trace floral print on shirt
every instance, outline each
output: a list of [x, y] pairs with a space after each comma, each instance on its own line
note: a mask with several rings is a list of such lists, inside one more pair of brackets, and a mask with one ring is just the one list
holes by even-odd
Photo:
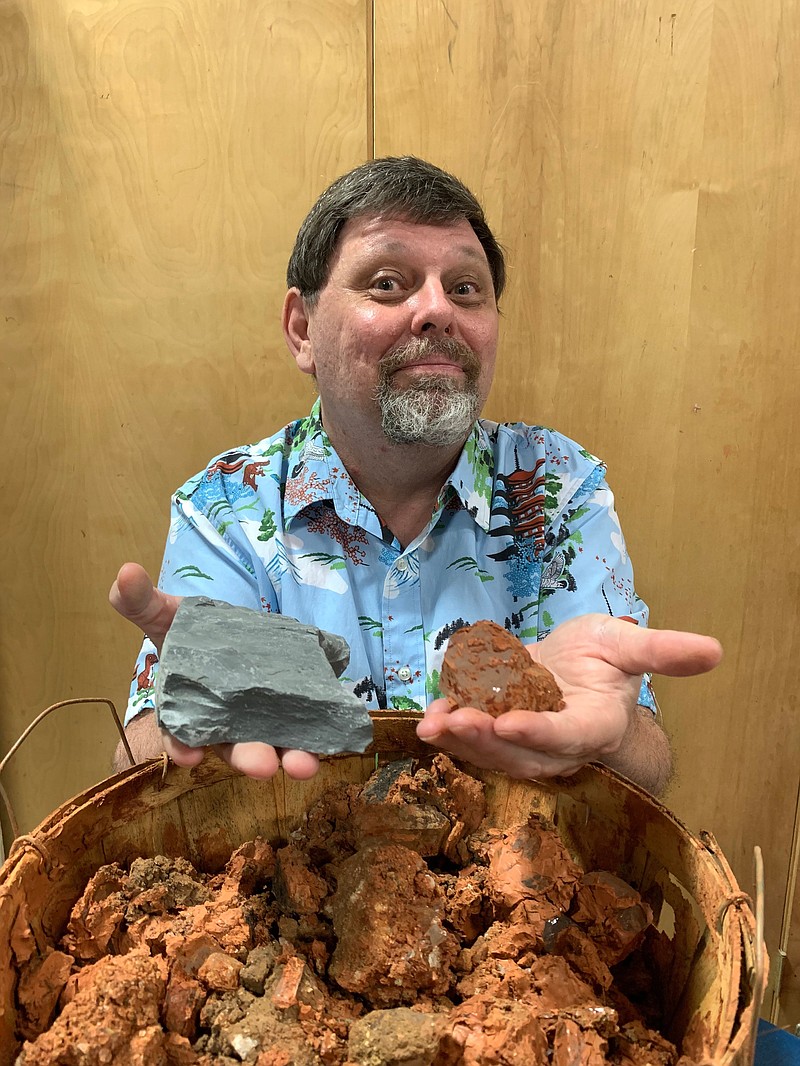
[[[554, 430], [517, 423], [476, 422], [426, 528], [404, 550], [351, 479], [323, 429], [318, 401], [310, 413], [261, 442], [223, 453], [176, 492], [172, 500], [171, 523], [159, 583], [170, 594], [207, 596], [261, 611], [279, 612], [346, 637], [351, 659], [341, 679], [369, 708], [422, 709], [439, 694], [438, 677], [447, 640], [458, 628], [482, 618], [492, 618], [527, 642], [540, 640], [562, 621], [589, 612], [603, 612], [647, 624], [647, 607], [635, 594], [632, 569], [602, 462]], [[153, 687], [158, 665], [154, 647], [145, 640], [135, 669], [126, 719], [153, 705]], [[654, 708], [648, 679], [644, 680], [639, 703]]]

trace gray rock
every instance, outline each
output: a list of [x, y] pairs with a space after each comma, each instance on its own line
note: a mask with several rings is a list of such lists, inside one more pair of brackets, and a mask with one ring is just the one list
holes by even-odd
[[274, 944], [270, 943], [265, 945], [259, 945], [252, 949], [248, 954], [246, 963], [240, 972], [239, 977], [241, 985], [254, 995], [263, 995], [266, 981], [273, 969], [277, 952]]
[[190, 747], [259, 740], [280, 748], [293, 748], [322, 755], [364, 751], [372, 739], [372, 723], [364, 705], [335, 679], [349, 662], [349, 647], [344, 639], [282, 615], [259, 612], [203, 597], [186, 597], [180, 605], [163, 644], [155, 690], [156, 719], [161, 727]]
[[362, 789], [361, 798], [368, 803], [384, 803], [391, 788], [403, 773], [413, 774], [414, 760], [410, 758], [401, 760], [397, 760], [387, 764], [375, 771], [370, 777]]

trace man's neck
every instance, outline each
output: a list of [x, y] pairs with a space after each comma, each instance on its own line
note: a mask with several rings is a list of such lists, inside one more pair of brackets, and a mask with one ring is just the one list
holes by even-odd
[[347, 435], [342, 439], [339, 434], [331, 441], [355, 485], [375, 509], [384, 525], [389, 528], [404, 548], [422, 532], [430, 520], [444, 485], [455, 467], [463, 447], [463, 442], [446, 448], [421, 445], [404, 445], [392, 444], [384, 438], [367, 450]]

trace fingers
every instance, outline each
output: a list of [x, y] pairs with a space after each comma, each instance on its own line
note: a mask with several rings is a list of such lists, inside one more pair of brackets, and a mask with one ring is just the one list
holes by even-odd
[[214, 745], [214, 749], [224, 761], [233, 768], [246, 776], [258, 779], [267, 779], [273, 777], [277, 772], [280, 766], [280, 760], [277, 751], [272, 746], [259, 742], [242, 742], [244, 743]]
[[631, 624], [621, 619], [605, 618], [599, 628], [598, 633], [602, 646], [611, 653], [608, 660], [613, 665], [629, 674], [639, 674], [649, 672], [671, 676], [690, 676], [710, 671], [721, 662], [723, 652], [720, 644], [714, 637], [693, 633], [668, 630], [649, 629]]
[[139, 615], [146, 612], [154, 589], [154, 585], [147, 571], [139, 564], [130, 562], [123, 565], [120, 569], [110, 591], [109, 598], [115, 608], [121, 613]]
[[297, 780], [307, 780], [314, 776], [319, 768], [319, 757], [311, 753], [295, 750], [280, 750], [281, 763], [286, 774], [291, 778]]
[[558, 676], [574, 675], [571, 679], [580, 686], [587, 678], [586, 671], [599, 664], [606, 664], [627, 675], [638, 675], [647, 672], [676, 676], [688, 676], [706, 672], [717, 666], [722, 657], [722, 646], [715, 638], [699, 634], [679, 631], [651, 629], [636, 625], [625, 619], [596, 614], [579, 616], [561, 624], [540, 642], [528, 647], [531, 657], [549, 667]]
[[[588, 761], [584, 756], [577, 757], [569, 753], [551, 754], [503, 737], [496, 730], [497, 720], [473, 708], [450, 710], [447, 701], [437, 701], [429, 706], [425, 717], [417, 725], [417, 735], [430, 744], [479, 767], [501, 771], [517, 779], [545, 778], [572, 774]], [[448, 709], [439, 709], [438, 705], [444, 703]], [[518, 712], [532, 717], [531, 712]]]
[[162, 729], [161, 734], [164, 749], [171, 760], [178, 766], [189, 768], [199, 765], [205, 754], [205, 748], [190, 748]]
[[137, 563], [127, 563], [122, 566], [109, 592], [109, 602], [124, 617], [138, 626], [154, 644], [160, 654], [164, 638], [172, 622], [181, 598], [167, 594], [155, 587], [147, 571]]
[[215, 745], [214, 751], [233, 768], [246, 776], [258, 779], [268, 779], [273, 777], [282, 766], [287, 776], [296, 780], [307, 780], [315, 775], [319, 767], [319, 757], [304, 751], [277, 749], [260, 741], [241, 743]]
[[319, 758], [315, 755], [304, 751], [276, 749], [267, 744], [259, 742], [247, 742], [215, 746], [215, 750], [230, 766], [246, 776], [259, 779], [268, 779], [273, 777], [281, 766], [288, 777], [298, 780], [307, 780], [314, 776], [319, 767]]

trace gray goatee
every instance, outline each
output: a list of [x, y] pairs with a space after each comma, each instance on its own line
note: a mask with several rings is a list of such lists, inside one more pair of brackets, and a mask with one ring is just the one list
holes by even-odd
[[[478, 383], [480, 363], [473, 351], [459, 342], [449, 338], [433, 339], [424, 338], [407, 343], [388, 354], [380, 363], [376, 399], [381, 412], [383, 433], [394, 444], [422, 444], [430, 446], [451, 446], [465, 440], [480, 410]], [[457, 379], [443, 374], [418, 372], [409, 384], [398, 386], [393, 381], [394, 372], [406, 365], [438, 354], [445, 356], [464, 370], [464, 379]]]

